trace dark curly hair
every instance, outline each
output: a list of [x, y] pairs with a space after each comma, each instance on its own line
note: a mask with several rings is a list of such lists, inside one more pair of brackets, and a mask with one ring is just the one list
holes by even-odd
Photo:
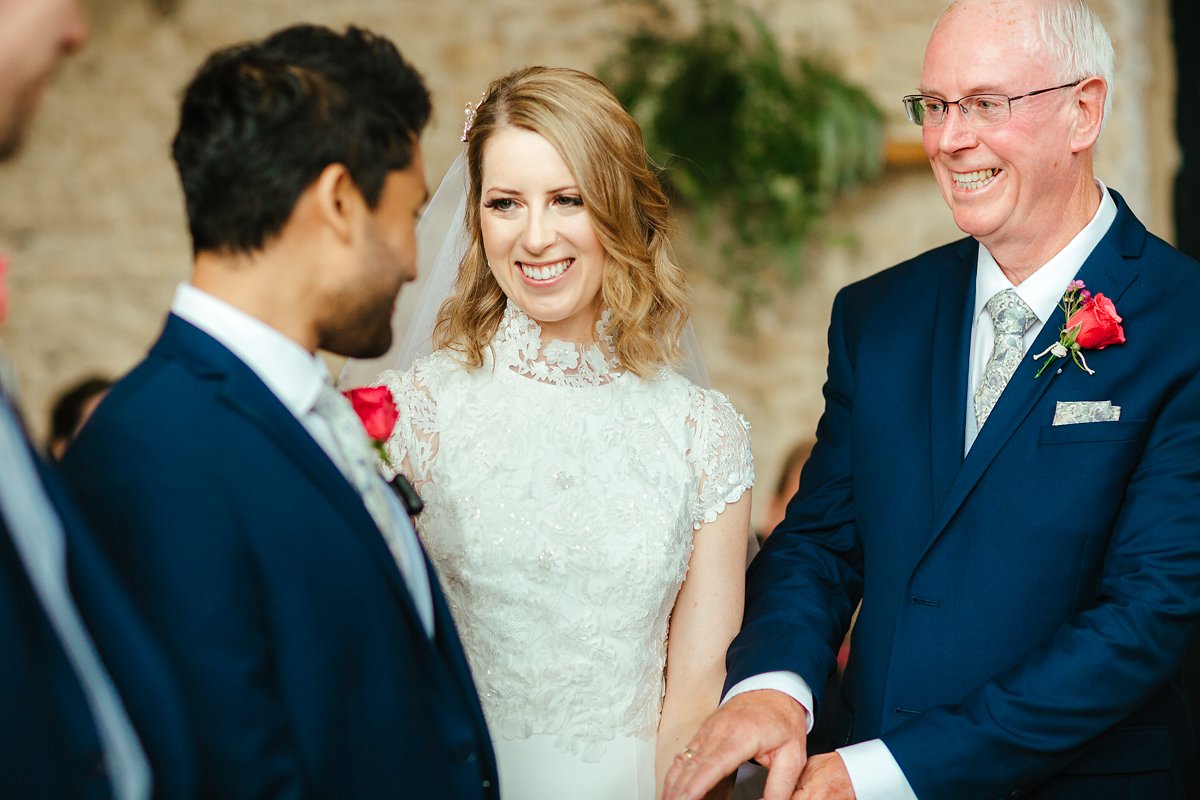
[[299, 25], [279, 31], [263, 40], [229, 47], [212, 54], [186, 87], [172, 153], [182, 182], [194, 252], [249, 252], [260, 248], [283, 228], [299, 196], [329, 164], [343, 164], [370, 208], [376, 207], [387, 173], [410, 165], [416, 142], [430, 115], [430, 96], [421, 77], [389, 40], [354, 26], [340, 34], [320, 26]]

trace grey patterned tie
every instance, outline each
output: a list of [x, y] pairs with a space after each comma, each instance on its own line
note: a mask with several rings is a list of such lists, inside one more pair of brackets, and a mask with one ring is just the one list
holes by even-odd
[[1036, 315], [1012, 288], [997, 293], [987, 303], [986, 308], [994, 325], [994, 347], [974, 395], [974, 405], [977, 427], [981, 429], [1023, 357], [1025, 352], [1023, 341], [1024, 334], [1038, 321]]
[[413, 566], [402, 541], [397, 519], [393, 513], [389, 496], [390, 489], [377, 470], [378, 459], [369, 441], [362, 423], [346, 397], [336, 390], [331, 383], [325, 382], [312, 410], [326, 421], [334, 438], [338, 456], [335, 460], [339, 468], [362, 497], [367, 509], [383, 536], [403, 575], [410, 584]]

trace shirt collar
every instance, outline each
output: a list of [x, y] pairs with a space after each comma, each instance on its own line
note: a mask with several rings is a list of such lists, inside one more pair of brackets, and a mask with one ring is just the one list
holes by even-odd
[[178, 285], [171, 308], [172, 312], [211, 336], [231, 351], [253, 371], [295, 416], [302, 417], [310, 411], [323, 384], [329, 380], [328, 371], [319, 357], [313, 354], [277, 330], [227, 303], [189, 284]]
[[974, 319], [978, 318], [989, 299], [998, 292], [1012, 288], [1034, 312], [1043, 324], [1049, 319], [1062, 299], [1067, 286], [1110, 228], [1117, 214], [1117, 207], [1103, 182], [1096, 177], [1095, 182], [1101, 194], [1101, 201], [1091, 221], [1061, 250], [1018, 286], [1013, 287], [990, 252], [981, 244], [978, 251]]

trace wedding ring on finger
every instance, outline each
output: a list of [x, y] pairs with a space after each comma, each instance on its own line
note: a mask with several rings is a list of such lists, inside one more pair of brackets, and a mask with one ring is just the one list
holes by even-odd
[[686, 747], [676, 754], [675, 758], [680, 761], [686, 763], [691, 763], [697, 755], [697, 751], [690, 747]]

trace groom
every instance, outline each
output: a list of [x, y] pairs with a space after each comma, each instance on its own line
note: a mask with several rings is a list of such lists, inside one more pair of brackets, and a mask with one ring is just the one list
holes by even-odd
[[[766, 800], [824, 798], [960, 800], [1025, 796], [1050, 800], [1188, 797], [1193, 754], [1185, 709], [1174, 676], [1200, 611], [1200, 345], [1193, 332], [1200, 266], [1146, 231], [1121, 196], [1094, 178], [1092, 157], [1113, 79], [1110, 38], [1082, 0], [958, 0], [941, 15], [926, 51], [918, 95], [905, 98], [945, 200], [967, 239], [936, 249], [841, 291], [833, 309], [825, 409], [814, 451], [786, 516], [750, 569], [745, 626], [728, 653], [728, 698], [678, 757], [668, 778], [667, 800], [691, 800], [748, 757], [770, 767]], [[852, 612], [862, 600], [840, 698], [821, 695]], [[1093, 302], [1068, 328], [1059, 304], [1074, 279], [1073, 297]], [[837, 752], [807, 741], [814, 719]]]
[[321, 27], [294, 26], [258, 42], [218, 51], [202, 66], [185, 91], [173, 152], [183, 186], [194, 252], [193, 276], [176, 294], [164, 331], [144, 361], [114, 387], [64, 461], [64, 470], [182, 677], [187, 703], [198, 728], [202, 795], [215, 798], [498, 798], [496, 769], [482, 713], [448, 609], [403, 508], [379, 476], [361, 424], [330, 382], [317, 349], [360, 358], [380, 355], [390, 347], [392, 306], [402, 283], [415, 277], [415, 220], [427, 197], [419, 140], [431, 107], [422, 79], [387, 40], [353, 27], [340, 34]]

